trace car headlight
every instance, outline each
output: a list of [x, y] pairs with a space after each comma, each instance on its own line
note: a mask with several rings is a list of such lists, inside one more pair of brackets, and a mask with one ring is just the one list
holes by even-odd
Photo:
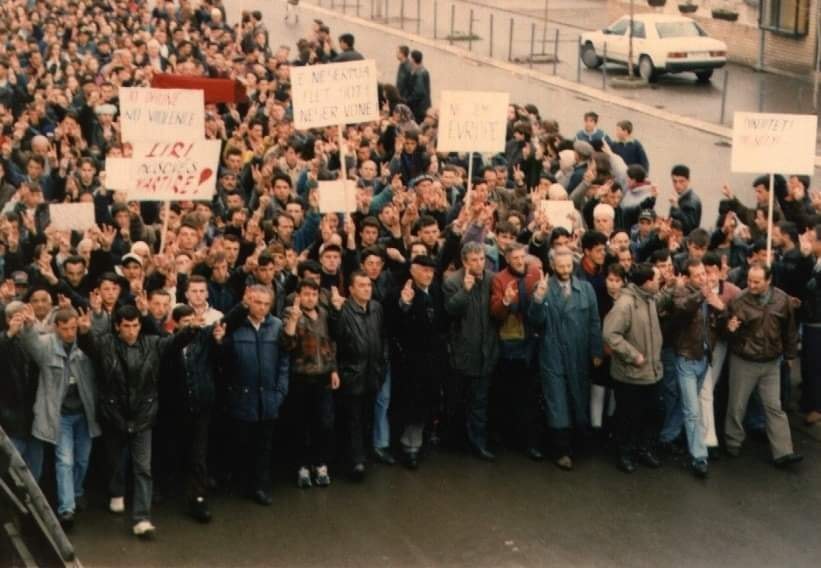
[[726, 51], [718, 50], [714, 51], [710, 51], [709, 53], [711, 57], [726, 57]]

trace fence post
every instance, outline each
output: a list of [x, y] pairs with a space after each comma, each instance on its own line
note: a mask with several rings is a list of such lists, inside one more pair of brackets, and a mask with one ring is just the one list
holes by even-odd
[[532, 68], [533, 66], [534, 44], [535, 38], [535, 22], [532, 22], [531, 25], [530, 46], [529, 55], [529, 67]]
[[729, 72], [725, 66], [723, 81], [721, 101], [720, 112], [720, 124], [724, 124], [725, 111], [726, 105], [727, 90], [728, 84], [728, 76]]
[[438, 39], [438, 1], [434, 1], [433, 8], [433, 36], [434, 40]]
[[373, 20], [374, 16], [374, 0], [370, 0], [370, 20]]
[[489, 57], [493, 58], [493, 52], [494, 30], [494, 15], [491, 11], [489, 21]]
[[602, 76], [602, 89], [606, 91], [606, 80], [607, 74], [606, 70], [607, 52], [607, 45], [605, 41], [603, 48]]
[[469, 51], [472, 51], [473, 23], [474, 17], [474, 13], [471, 7], [469, 14], [469, 18], [470, 18], [469, 22], [468, 31], [468, 43]]
[[554, 49], [553, 58], [553, 73], [554, 77], [557, 73], [558, 53], [559, 42], [560, 30], [558, 27], [555, 31]]
[[405, 21], [405, 0], [400, 0], [400, 23], [401, 29], [403, 29], [404, 31]]
[[455, 4], [451, 4], [450, 23], [450, 39], [449, 41], [450, 45], [453, 45], [454, 30], [455, 10]]
[[355, 0], [356, 2], [356, 8], [355, 13], [358, 18], [360, 15], [360, 0]]
[[764, 104], [764, 88], [763, 73], [759, 73], [758, 88], [758, 111], [759, 113], [763, 112]]
[[513, 43], [514, 21], [512, 17], [510, 19], [509, 28], [508, 57], [508, 61], [511, 62], [512, 60], [512, 47]]
[[421, 0], [417, 0], [417, 11], [416, 9], [417, 24], [416, 31], [417, 35], [421, 35], [421, 20], [422, 22], [421, 13]]

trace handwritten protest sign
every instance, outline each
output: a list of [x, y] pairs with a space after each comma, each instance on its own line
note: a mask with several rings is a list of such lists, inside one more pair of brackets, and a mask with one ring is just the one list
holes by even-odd
[[291, 68], [291, 83], [295, 128], [301, 129], [375, 121], [379, 119], [376, 64], [373, 60], [357, 61], [324, 65], [315, 65]]
[[731, 171], [738, 173], [776, 173], [813, 175], [816, 146], [817, 120], [816, 115], [807, 115], [735, 112], [734, 118], [731, 165]]
[[336, 180], [334, 181], [323, 181], [318, 183], [319, 199], [319, 207], [321, 213], [339, 213], [352, 212], [356, 210], [356, 193], [355, 182], [349, 179], [344, 186], [342, 180]]
[[543, 200], [541, 203], [541, 209], [546, 215], [549, 222], [552, 227], [562, 227], [572, 233], [574, 228], [573, 226], [576, 213], [573, 202], [569, 200]]
[[127, 142], [186, 139], [198, 139], [204, 137], [204, 99], [203, 90], [136, 88], [121, 87], [119, 91], [120, 115], [122, 138]]
[[84, 231], [95, 226], [95, 215], [94, 204], [91, 202], [82, 202], [78, 203], [69, 203], [49, 204], [49, 211], [50, 227], [59, 230], [69, 230]]
[[437, 150], [447, 152], [494, 152], [503, 151], [505, 147], [509, 94], [500, 92], [460, 91], [442, 91], [441, 98]]
[[196, 140], [192, 141], [160, 142], [138, 142], [133, 145], [133, 158], [107, 158], [106, 163], [106, 184], [110, 189], [127, 191], [129, 200], [199, 200], [210, 199], [215, 191], [220, 148], [220, 140]]

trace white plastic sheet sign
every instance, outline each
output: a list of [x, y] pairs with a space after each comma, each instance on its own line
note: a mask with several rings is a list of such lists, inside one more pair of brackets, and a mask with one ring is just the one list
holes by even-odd
[[354, 181], [348, 180], [344, 184], [343, 180], [323, 181], [318, 183], [320, 213], [341, 213], [352, 212], [356, 210], [356, 187]]
[[204, 137], [204, 95], [203, 90], [139, 88], [127, 88], [123, 87], [119, 89], [120, 121], [123, 141], [132, 143], [146, 141], [185, 139], [200, 139]]
[[94, 204], [91, 202], [82, 202], [80, 203], [69, 203], [49, 204], [49, 210], [50, 226], [57, 230], [74, 230], [82, 232], [90, 228], [95, 226], [95, 215]]
[[133, 158], [110, 158], [106, 160], [106, 184], [109, 189], [127, 191], [128, 199], [141, 201], [148, 200], [164, 201], [179, 200], [210, 200], [216, 188], [217, 169], [219, 164], [220, 140], [189, 140], [172, 142], [141, 142], [133, 144]]
[[811, 115], [736, 112], [734, 116], [731, 169], [734, 173], [776, 173], [813, 175], [814, 171], [817, 138], [817, 116]]
[[442, 91], [441, 96], [437, 150], [445, 152], [499, 152], [505, 150], [509, 94], [502, 92], [456, 91]]
[[301, 129], [375, 121], [379, 119], [376, 64], [374, 60], [363, 60], [351, 62], [297, 67], [291, 67], [291, 83], [295, 128]]
[[576, 217], [576, 212], [573, 202], [569, 200], [543, 200], [541, 203], [541, 209], [545, 214], [549, 222], [552, 227], [562, 227], [572, 233], [574, 221]]

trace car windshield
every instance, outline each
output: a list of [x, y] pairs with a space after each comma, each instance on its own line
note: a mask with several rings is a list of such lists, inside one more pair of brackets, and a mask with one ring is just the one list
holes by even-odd
[[697, 37], [702, 37], [707, 35], [695, 22], [660, 22], [655, 24], [659, 38]]

